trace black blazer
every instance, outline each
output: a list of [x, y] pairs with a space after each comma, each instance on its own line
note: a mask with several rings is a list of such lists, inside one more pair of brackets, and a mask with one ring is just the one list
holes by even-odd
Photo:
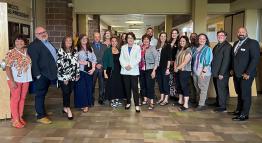
[[35, 77], [39, 75], [41, 75], [46, 77], [50, 80], [54, 80], [57, 79], [57, 67], [56, 62], [53, 57], [51, 53], [45, 45], [40, 40], [36, 38], [28, 47], [28, 53], [32, 60], [32, 76]]
[[234, 44], [232, 50], [232, 65], [234, 73], [236, 77], [242, 77], [242, 74], [247, 73], [249, 76], [254, 77], [256, 76], [256, 68], [259, 62], [260, 54], [260, 48], [259, 43], [255, 40], [248, 38], [247, 38], [238, 50], [237, 54], [235, 56], [234, 51], [234, 50], [237, 45], [237, 44], [239, 41], [234, 42]]
[[211, 68], [212, 76], [214, 77], [218, 77], [219, 75], [228, 76], [230, 75], [231, 56], [231, 53], [232, 47], [228, 41], [224, 41], [223, 43], [219, 44], [216, 45], [213, 49], [213, 59], [211, 64]]

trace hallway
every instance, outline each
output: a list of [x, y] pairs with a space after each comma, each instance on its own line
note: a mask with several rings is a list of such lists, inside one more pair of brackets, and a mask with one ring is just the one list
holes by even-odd
[[[262, 143], [262, 112], [259, 108], [262, 98], [261, 96], [253, 97], [253, 103], [251, 111], [250, 120], [246, 122], [233, 122], [231, 119], [232, 116], [225, 113], [214, 113], [211, 109], [201, 112], [195, 112], [191, 110], [187, 112], [180, 112], [170, 104], [164, 107], [157, 106], [153, 111], [148, 111], [146, 107], [142, 107], [142, 112], [139, 114], [135, 113], [134, 107], [130, 111], [125, 111], [124, 108], [113, 109], [110, 107], [96, 105], [87, 113], [83, 113], [77, 109], [73, 109], [74, 117], [75, 117], [73, 121], [69, 121], [61, 112], [62, 98], [61, 100], [60, 90], [50, 88], [48, 98], [46, 101], [47, 105], [47, 110], [53, 123], [49, 125], [44, 125], [36, 123], [35, 117], [34, 104], [32, 95], [28, 95], [25, 110], [25, 117], [29, 124], [24, 129], [16, 129], [11, 127], [10, 121], [1, 120], [0, 125], [0, 143], [25, 143], [72, 143], [70, 142], [79, 143], [144, 143], [198, 143], [202, 142], [215, 143], [233, 143], [237, 142], [258, 143]], [[229, 107], [229, 112], [234, 109], [236, 102], [236, 98], [230, 98]]]

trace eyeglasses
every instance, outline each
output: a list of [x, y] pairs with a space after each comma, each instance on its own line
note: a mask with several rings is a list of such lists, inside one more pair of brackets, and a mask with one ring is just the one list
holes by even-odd
[[46, 31], [42, 31], [44, 32], [35, 33], [39, 35], [45, 34], [48, 32]]

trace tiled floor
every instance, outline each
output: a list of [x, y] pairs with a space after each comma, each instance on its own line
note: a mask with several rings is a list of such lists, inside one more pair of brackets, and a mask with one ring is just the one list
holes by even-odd
[[[6, 143], [10, 142], [15, 143], [21, 142], [22, 143], [89, 143], [169, 143], [199, 143], [203, 142], [210, 143], [233, 143], [237, 142], [246, 143], [262, 143], [262, 113], [261, 106], [262, 96], [253, 97], [253, 102], [250, 120], [246, 122], [233, 122], [231, 119], [232, 116], [226, 113], [214, 113], [211, 107], [207, 111], [195, 112], [191, 110], [187, 112], [180, 112], [170, 104], [164, 107], [157, 106], [153, 111], [148, 111], [146, 107], [142, 107], [142, 112], [139, 114], [134, 111], [134, 107], [130, 110], [126, 112], [123, 108], [113, 109], [110, 107], [97, 105], [87, 113], [83, 113], [77, 109], [73, 109], [75, 119], [71, 121], [61, 114], [62, 103], [60, 91], [51, 87], [46, 104], [50, 117], [53, 121], [53, 124], [47, 125], [38, 124], [35, 119], [34, 104], [32, 95], [28, 96], [25, 108], [25, 114], [28, 124], [24, 129], [15, 129], [10, 126], [10, 121], [1, 120], [0, 125], [0, 143]], [[229, 110], [233, 110], [236, 103], [236, 98], [230, 98], [229, 106]]]

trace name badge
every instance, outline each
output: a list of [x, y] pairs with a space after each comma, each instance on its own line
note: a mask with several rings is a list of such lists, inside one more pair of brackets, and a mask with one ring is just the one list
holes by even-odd
[[241, 48], [240, 50], [242, 51], [246, 51], [246, 49]]

